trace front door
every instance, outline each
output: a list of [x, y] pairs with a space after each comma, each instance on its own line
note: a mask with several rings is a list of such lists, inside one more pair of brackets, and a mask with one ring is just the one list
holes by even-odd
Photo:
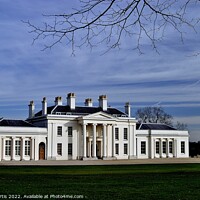
[[40, 143], [39, 146], [39, 160], [44, 160], [45, 158], [45, 144], [44, 143]]
[[96, 146], [97, 156], [98, 158], [102, 158], [101, 149], [101, 141], [97, 141], [97, 148]]

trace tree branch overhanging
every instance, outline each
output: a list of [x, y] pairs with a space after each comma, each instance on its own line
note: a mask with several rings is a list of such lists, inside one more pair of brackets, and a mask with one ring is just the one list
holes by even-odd
[[125, 37], [134, 38], [136, 42], [131, 45], [141, 53], [141, 46], [144, 38], [147, 38], [151, 44], [153, 49], [157, 50], [157, 42], [163, 38], [166, 28], [171, 27], [180, 35], [181, 39], [183, 39], [183, 31], [182, 27], [188, 26], [194, 30], [197, 23], [199, 23], [199, 19], [198, 15], [195, 19], [189, 19], [187, 14], [189, 7], [195, 4], [199, 6], [200, 0], [85, 0], [87, 1], [80, 0], [81, 5], [80, 9], [76, 9], [74, 12], [67, 14], [44, 15], [48, 20], [51, 19], [49, 23], [45, 22], [42, 26], [37, 26], [28, 21], [24, 22], [31, 28], [30, 33], [34, 34], [33, 44], [36, 40], [43, 39], [45, 44], [43, 50], [51, 48], [59, 43], [64, 42], [68, 45], [71, 45], [73, 54], [77, 47], [88, 46], [92, 48], [101, 44], [105, 44], [108, 48], [104, 51], [108, 51], [114, 48], [119, 48]]

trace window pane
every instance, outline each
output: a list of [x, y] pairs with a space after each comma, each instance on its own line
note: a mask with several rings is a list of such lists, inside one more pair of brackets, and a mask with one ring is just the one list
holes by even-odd
[[126, 154], [127, 156], [128, 152], [128, 144], [124, 144], [124, 154]]
[[141, 154], [146, 154], [146, 143], [147, 142], [143, 141], [141, 143]]
[[15, 141], [15, 155], [20, 156], [21, 146], [21, 141]]
[[71, 137], [72, 137], [72, 127], [68, 127], [68, 136]]
[[58, 143], [57, 146], [57, 153], [58, 155], [62, 155], [62, 143]]
[[156, 141], [156, 154], [159, 154], [160, 152], [160, 145], [159, 141]]
[[181, 143], [181, 153], [185, 153], [185, 142], [183, 140]]
[[72, 155], [72, 143], [69, 143], [68, 146], [68, 155]]
[[5, 145], [5, 155], [10, 156], [11, 154], [11, 141], [10, 140], [6, 140]]
[[128, 138], [128, 129], [126, 128], [124, 128], [124, 139], [127, 140]]
[[57, 129], [57, 134], [58, 136], [62, 136], [62, 126], [58, 126]]
[[30, 156], [30, 141], [27, 141], [26, 139], [25, 144], [25, 154], [26, 156]]
[[115, 144], [115, 154], [117, 154], [118, 156], [119, 152], [119, 144]]
[[119, 128], [115, 128], [115, 139], [118, 140], [119, 140]]
[[163, 154], [166, 154], [166, 142], [164, 141], [162, 142], [163, 146]]

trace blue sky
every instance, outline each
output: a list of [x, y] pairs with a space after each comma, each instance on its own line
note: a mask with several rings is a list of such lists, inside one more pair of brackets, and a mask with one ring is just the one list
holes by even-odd
[[[165, 34], [165, 39], [158, 44], [159, 54], [152, 50], [147, 40], [143, 40], [144, 55], [139, 55], [137, 51], [131, 50], [131, 42], [128, 38], [124, 38], [124, 44], [120, 50], [113, 50], [102, 56], [103, 46], [90, 50], [85, 47], [76, 50], [76, 56], [71, 56], [71, 47], [64, 44], [56, 46], [50, 50], [41, 51], [44, 44], [42, 40], [37, 41], [33, 46], [32, 41], [33, 36], [27, 32], [31, 30], [21, 20], [29, 20], [36, 24], [40, 24], [45, 20], [42, 14], [47, 14], [67, 12], [77, 5], [77, 1], [73, 1], [73, 5], [67, 0], [48, 0], [48, 4], [45, 0], [26, 1], [28, 0], [0, 0], [0, 100], [0, 116], [7, 118], [16, 118], [25, 119], [28, 115], [28, 104], [30, 100], [34, 100], [38, 111], [41, 107], [41, 100], [45, 95], [48, 100], [48, 105], [53, 105], [55, 96], [62, 96], [64, 102], [66, 99], [66, 94], [70, 92], [76, 92], [77, 104], [83, 105], [84, 99], [89, 97], [93, 98], [94, 104], [98, 104], [98, 96], [102, 94], [107, 94], [109, 105], [117, 107], [123, 111], [125, 102], [130, 101], [132, 106], [132, 111], [133, 117], [136, 110], [141, 107], [158, 105], [163, 107], [165, 111], [174, 116], [174, 120], [186, 123], [190, 131], [190, 141], [200, 140], [200, 56], [192, 56], [196, 53], [200, 51], [200, 34], [194, 32], [190, 29], [185, 28], [184, 43], [180, 42], [180, 37], [171, 29], [167, 30]], [[195, 15], [198, 13], [198, 7], [191, 13]]]

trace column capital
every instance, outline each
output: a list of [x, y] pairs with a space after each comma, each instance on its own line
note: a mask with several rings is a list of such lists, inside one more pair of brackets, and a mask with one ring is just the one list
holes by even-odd
[[102, 125], [104, 126], [104, 127], [108, 125], [108, 124], [103, 123]]
[[97, 123], [92, 123], [93, 126], [97, 126]]

